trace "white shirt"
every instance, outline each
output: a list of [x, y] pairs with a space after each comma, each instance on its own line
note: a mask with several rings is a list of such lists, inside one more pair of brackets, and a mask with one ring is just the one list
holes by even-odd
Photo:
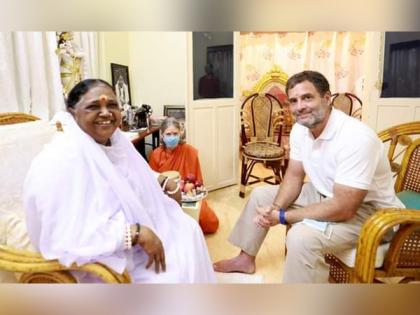
[[315, 139], [308, 128], [297, 123], [292, 128], [290, 139], [291, 150], [290, 155], [291, 159], [302, 162], [305, 173], [319, 192], [328, 197], [333, 197], [333, 183], [340, 184], [360, 189], [369, 190], [363, 202], [370, 202], [376, 207], [392, 207], [405, 208], [395, 194], [390, 166], [384, 151], [384, 145], [373, 131], [368, 126], [338, 110], [332, 109], [327, 125], [319, 137]]

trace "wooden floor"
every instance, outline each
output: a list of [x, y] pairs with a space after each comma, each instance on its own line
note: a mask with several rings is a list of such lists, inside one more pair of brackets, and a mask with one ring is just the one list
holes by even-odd
[[[223, 259], [230, 258], [238, 254], [239, 249], [230, 244], [227, 240], [229, 235], [239, 216], [250, 194], [252, 188], [263, 183], [258, 183], [247, 188], [246, 198], [239, 198], [239, 186], [236, 185], [210, 192], [207, 198], [209, 204], [217, 214], [220, 223], [218, 231], [212, 235], [207, 235], [206, 239], [210, 255], [213, 262]], [[270, 230], [257, 256], [256, 266], [257, 266], [255, 275], [262, 276], [263, 283], [280, 283], [282, 278], [283, 265], [284, 259], [284, 243], [285, 227], [278, 225]], [[262, 167], [256, 166], [256, 172], [259, 174], [271, 173]]]

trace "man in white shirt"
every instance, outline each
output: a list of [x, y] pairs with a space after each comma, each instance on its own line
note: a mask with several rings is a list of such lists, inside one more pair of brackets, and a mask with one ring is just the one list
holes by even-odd
[[[328, 282], [328, 267], [323, 258], [325, 252], [332, 253], [354, 247], [357, 241], [361, 226], [368, 217], [381, 207], [405, 208], [395, 195], [390, 167], [382, 144], [377, 136], [369, 127], [340, 111], [333, 109], [330, 102], [331, 96], [328, 82], [322, 74], [312, 71], [304, 71], [291, 77], [286, 84], [286, 91], [292, 112], [298, 122], [293, 127], [290, 139], [290, 160], [283, 182], [280, 186], [265, 186], [254, 189], [246, 206], [229, 239], [231, 243], [242, 249], [239, 255], [231, 259], [221, 261], [214, 264], [214, 271], [255, 273], [255, 257], [270, 227], [279, 224], [293, 224], [286, 237], [287, 254], [282, 282]], [[309, 179], [310, 183], [304, 183], [305, 174]]]

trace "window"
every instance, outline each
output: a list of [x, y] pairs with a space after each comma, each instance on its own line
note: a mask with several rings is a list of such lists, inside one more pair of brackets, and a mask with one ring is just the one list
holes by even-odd
[[233, 97], [233, 32], [193, 32], [193, 65], [194, 87], [194, 99], [213, 98], [218, 98]]
[[384, 64], [383, 84], [382, 85], [381, 97], [385, 98], [396, 97], [420, 97], [420, 32], [386, 32], [385, 37]]

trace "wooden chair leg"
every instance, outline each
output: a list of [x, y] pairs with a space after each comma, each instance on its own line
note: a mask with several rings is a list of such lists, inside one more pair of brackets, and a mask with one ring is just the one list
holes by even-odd
[[242, 157], [241, 164], [241, 178], [239, 195], [242, 199], [243, 198], [245, 197], [245, 193], [247, 181], [247, 162], [245, 157]]

